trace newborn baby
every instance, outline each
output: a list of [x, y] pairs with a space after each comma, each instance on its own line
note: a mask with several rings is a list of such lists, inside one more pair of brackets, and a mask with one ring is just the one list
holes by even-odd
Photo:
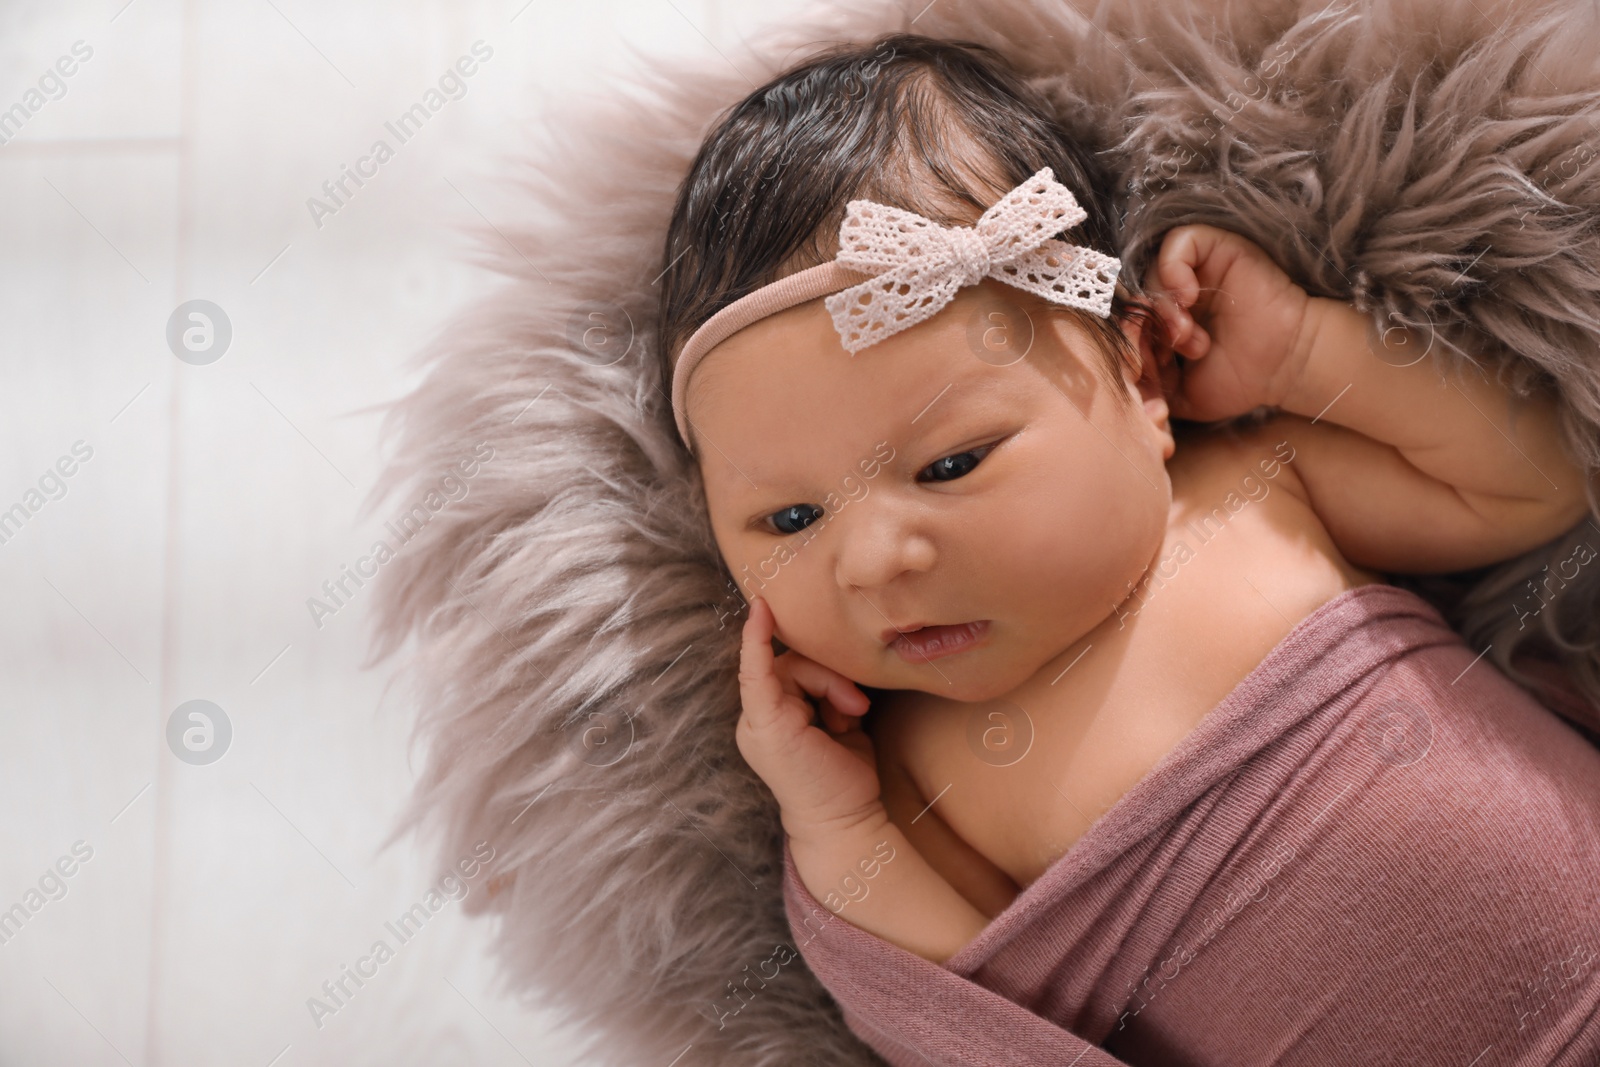
[[793, 940], [856, 1034], [892, 1063], [1125, 1064], [1589, 1064], [1600, 1047], [1600, 988], [1591, 935], [1600, 919], [1600, 753], [1469, 647], [1434, 608], [1384, 575], [1468, 570], [1521, 554], [1579, 526], [1588, 505], [1583, 473], [1562, 450], [1554, 396], [1516, 397], [1472, 367], [1444, 376], [1431, 336], [1373, 325], [1345, 302], [1307, 295], [1264, 250], [1235, 232], [1195, 223], [1170, 229], [1142, 279], [1119, 277], [1116, 180], [1007, 66], [980, 46], [901, 34], [820, 53], [737, 102], [708, 134], [680, 190], [663, 251], [657, 382], [669, 383], [676, 429], [699, 469], [716, 548], [749, 608], [740, 657], [737, 747], [775, 795], [786, 834], [782, 891]]
[[[1481, 375], [1448, 383], [1424, 355], [1427, 339], [1396, 330], [1381, 338], [1350, 305], [1306, 295], [1251, 241], [1211, 226], [1184, 226], [1169, 232], [1148, 276], [1172, 345], [1157, 347], [1146, 325], [1124, 326], [1139, 363], [1124, 359], [1116, 389], [1099, 379], [1097, 342], [1057, 307], [990, 279], [960, 290], [946, 310], [847, 359], [825, 308], [811, 300], [744, 327], [698, 366], [686, 409], [700, 442], [706, 498], [721, 554], [752, 596], [742, 649], [739, 749], [777, 795], [795, 864], [808, 889], [831, 907], [844, 905], [835, 885], [862, 857], [893, 848], [867, 899], [849, 904], [848, 921], [937, 963], [960, 950], [1222, 700], [1308, 614], [1342, 592], [1392, 572], [1452, 572], [1511, 557], [1567, 531], [1586, 514], [1584, 478], [1559, 443], [1553, 398], [1518, 400]], [[1173, 433], [1163, 378], [1176, 416], [1211, 421], [1270, 406], [1271, 416], [1245, 430]], [[821, 503], [849, 475], [869, 490], [846, 507]], [[771, 579], [774, 544], [798, 541]]]

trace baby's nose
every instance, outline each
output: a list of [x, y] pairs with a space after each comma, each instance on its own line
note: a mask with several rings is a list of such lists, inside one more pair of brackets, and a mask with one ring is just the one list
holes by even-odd
[[[856, 520], [847, 524], [841, 523], [837, 561], [837, 574], [840, 585], [869, 592], [887, 586], [907, 573], [925, 573], [931, 570], [938, 555], [929, 530], [924, 529], [902, 508], [880, 506], [862, 508], [852, 516], [842, 516]], [[888, 500], [875, 502], [887, 506]]]

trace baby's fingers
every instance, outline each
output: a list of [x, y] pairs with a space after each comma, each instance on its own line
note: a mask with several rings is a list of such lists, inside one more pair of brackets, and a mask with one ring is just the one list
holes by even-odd
[[870, 701], [853, 682], [837, 672], [816, 662], [791, 653], [787, 657], [787, 665], [776, 668], [780, 671], [786, 670], [790, 678], [809, 695], [821, 698], [839, 712], [850, 715], [863, 715], [870, 707]]
[[754, 716], [753, 726], [765, 727], [775, 720], [784, 692], [782, 684], [774, 667], [774, 655], [771, 644], [775, 623], [770, 606], [761, 598], [753, 598], [750, 604], [750, 610], [743, 628], [739, 675], [741, 702], [746, 714]]
[[1153, 297], [1156, 309], [1166, 329], [1167, 345], [1172, 352], [1180, 352], [1195, 359], [1199, 355], [1191, 350], [1198, 327], [1190, 313], [1178, 305], [1170, 294], [1157, 290]]
[[1178, 227], [1167, 234], [1158, 253], [1156, 261], [1152, 268], [1158, 287], [1170, 293], [1180, 309], [1192, 308], [1199, 299], [1200, 287], [1197, 269], [1208, 251], [1200, 246], [1200, 228], [1191, 225]]

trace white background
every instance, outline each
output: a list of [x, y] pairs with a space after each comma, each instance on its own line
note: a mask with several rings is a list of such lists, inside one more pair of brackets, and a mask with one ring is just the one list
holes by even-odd
[[[372, 406], [411, 387], [404, 361], [492, 277], [470, 265], [460, 227], [516, 211], [495, 179], [530, 127], [569, 95], [607, 91], [635, 48], [703, 55], [707, 63], [785, 6], [698, 0], [317, 3], [305, 0], [118, 0], [0, 5], [0, 109], [12, 107], [79, 40], [94, 52], [0, 153], [0, 511], [14, 505], [80, 440], [93, 454], [0, 550], [0, 911], [18, 903], [80, 839], [94, 854], [0, 951], [0, 1065], [536, 1065], [579, 1062], [554, 1023], [498, 989], [484, 951], [491, 924], [465, 920], [450, 903], [318, 1029], [305, 1002], [386, 934], [383, 926], [425, 895], [429, 868], [413, 840], [380, 849], [412, 779], [405, 701], [381, 690], [392, 666], [362, 672], [367, 624], [360, 595], [317, 629], [305, 601], [370, 546], [387, 513], [357, 522], [356, 510], [381, 465]], [[223, 307], [234, 335], [223, 358], [203, 367], [180, 362], [166, 346], [166, 322], [179, 303], [200, 297]], [[235, 731], [225, 757], [207, 767], [182, 764], [165, 744], [167, 717], [191, 699], [215, 701]], [[383, 130], [480, 38], [494, 56], [404, 145]], [[318, 229], [305, 203], [382, 135], [397, 153]]]

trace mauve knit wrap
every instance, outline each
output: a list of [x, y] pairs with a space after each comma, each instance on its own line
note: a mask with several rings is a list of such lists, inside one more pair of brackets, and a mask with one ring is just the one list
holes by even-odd
[[1476, 1066], [1600, 1064], [1600, 750], [1466, 645], [1426, 600], [1389, 584], [1348, 589], [1307, 616], [1199, 725], [978, 936], [942, 966], [899, 948], [831, 914], [803, 887], [786, 844], [784, 902], [796, 943], [857, 1034], [894, 1065], [1129, 1065]]

